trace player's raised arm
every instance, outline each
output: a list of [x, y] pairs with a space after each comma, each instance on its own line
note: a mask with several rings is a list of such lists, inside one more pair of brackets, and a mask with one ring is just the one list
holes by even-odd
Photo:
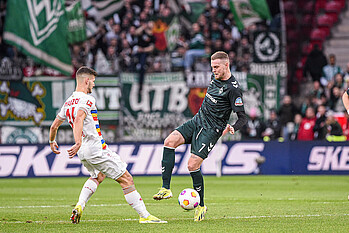
[[83, 124], [85, 117], [86, 119], [86, 115], [85, 111], [81, 110], [78, 110], [76, 117], [74, 121], [73, 133], [74, 137], [75, 143], [68, 151], [69, 158], [73, 158], [76, 153], [77, 155], [77, 153], [81, 146], [82, 140], [82, 136]]
[[58, 129], [63, 122], [60, 118], [56, 117], [50, 128], [49, 137], [49, 141], [51, 149], [55, 154], [60, 154], [60, 151], [58, 151], [58, 145], [56, 141], [55, 140]]

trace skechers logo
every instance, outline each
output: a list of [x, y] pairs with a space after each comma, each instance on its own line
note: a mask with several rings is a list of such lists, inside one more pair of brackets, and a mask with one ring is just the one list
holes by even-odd
[[209, 93], [206, 93], [206, 95], [212, 102], [217, 103], [217, 99], [216, 101]]

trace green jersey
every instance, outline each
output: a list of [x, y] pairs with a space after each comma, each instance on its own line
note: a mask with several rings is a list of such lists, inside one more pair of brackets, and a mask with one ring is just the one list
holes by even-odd
[[212, 128], [216, 131], [221, 133], [225, 128], [227, 124], [230, 117], [232, 111], [237, 112], [245, 111], [244, 110], [242, 95], [242, 91], [239, 84], [233, 75], [227, 80], [222, 81], [215, 79], [212, 74], [212, 79], [208, 87], [206, 95], [198, 113], [193, 118], [194, 122], [206, 129]]

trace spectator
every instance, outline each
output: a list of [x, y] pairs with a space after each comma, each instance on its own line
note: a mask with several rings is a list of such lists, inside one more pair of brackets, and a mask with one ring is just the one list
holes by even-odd
[[326, 121], [326, 107], [323, 105], [319, 105], [318, 108], [316, 116], [316, 120], [314, 128], [314, 138], [318, 140], [322, 140], [326, 138], [327, 130], [326, 125], [325, 127]]
[[211, 63], [210, 55], [211, 57], [211, 48], [209, 47], [205, 47], [205, 55], [200, 57], [199, 58], [195, 64], [195, 71], [204, 72], [210, 72], [211, 70], [210, 61]]
[[318, 45], [316, 44], [313, 49], [309, 54], [305, 63], [304, 69], [303, 72], [303, 76], [306, 77], [308, 73], [309, 73], [312, 78], [313, 82], [318, 81], [320, 81], [320, 79], [322, 75], [322, 69], [326, 64], [327, 66], [327, 61], [326, 57], [322, 51], [323, 50], [320, 50]]
[[241, 40], [237, 50], [237, 55], [238, 57], [242, 57], [245, 54], [251, 54], [252, 52], [252, 47], [250, 43], [249, 45], [248, 39], [247, 37], [243, 37]]
[[123, 39], [122, 42], [122, 49], [119, 56], [120, 62], [119, 60], [120, 68], [123, 71], [128, 71], [128, 72], [132, 71], [133, 62], [132, 57], [132, 48], [131, 48], [127, 39]]
[[333, 81], [335, 74], [340, 73], [342, 73], [342, 69], [338, 66], [336, 66], [336, 58], [334, 54], [330, 54], [329, 57], [329, 64], [323, 67], [322, 71], [322, 76], [320, 80], [320, 81], [323, 86], [326, 86], [328, 82]]
[[316, 101], [313, 100], [316, 100], [315, 96], [314, 96], [310, 94], [306, 97], [305, 101], [303, 101], [300, 107], [300, 112], [303, 117], [305, 116], [307, 108], [310, 107], [314, 108], [315, 109], [317, 108]]
[[298, 133], [299, 129], [300, 126], [302, 121], [302, 117], [301, 114], [296, 114], [294, 118], [294, 122], [290, 122], [288, 125], [289, 139], [289, 140], [293, 141], [297, 140]]
[[211, 25], [210, 34], [210, 38], [212, 41], [221, 40], [222, 40], [222, 31], [219, 27], [219, 25], [217, 21], [212, 21], [210, 25]]
[[343, 77], [341, 73], [337, 73], [336, 75], [335, 73], [334, 80], [334, 86], [335, 86], [344, 91], [344, 84]]
[[186, 71], [189, 72], [192, 70], [192, 67], [196, 58], [205, 55], [205, 51], [204, 46], [205, 46], [204, 41], [204, 37], [201, 32], [201, 30], [198, 24], [194, 23], [192, 26], [192, 36], [190, 40], [189, 49], [186, 51], [184, 61], [184, 66]]
[[284, 139], [287, 140], [289, 137], [289, 133], [287, 129], [287, 125], [289, 122], [293, 122], [294, 118], [295, 115], [298, 111], [296, 107], [292, 102], [291, 96], [287, 95], [283, 97], [283, 102], [279, 109], [278, 114], [282, 128], [282, 134]]
[[262, 133], [263, 139], [268, 141], [268, 139], [272, 140], [279, 139], [281, 136], [281, 128], [282, 130], [281, 124], [278, 118], [275, 110], [271, 110], [270, 113], [270, 117], [267, 121], [266, 124], [266, 128], [264, 132]]
[[109, 46], [111, 41], [112, 40], [114, 39], [119, 40], [120, 38], [121, 28], [120, 24], [115, 24], [112, 26], [112, 30], [110, 31], [106, 34], [106, 39]]
[[249, 118], [247, 124], [245, 124], [241, 130], [242, 138], [245, 139], [262, 139], [262, 132], [266, 131], [265, 130], [265, 125], [263, 121], [258, 118], [257, 113], [257, 109], [253, 108], [250, 109]]
[[343, 74], [343, 78], [344, 82], [347, 82], [349, 79], [349, 61], [346, 65], [346, 70]]
[[320, 82], [316, 80], [316, 81], [313, 82], [313, 89], [311, 93], [311, 96], [312, 94], [315, 98], [319, 99], [322, 97], [320, 96], [324, 94], [324, 93], [323, 89], [320, 84]]
[[314, 130], [313, 130], [315, 125], [316, 119], [315, 115], [314, 108], [310, 107], [308, 107], [306, 111], [305, 117], [303, 118], [298, 132], [297, 139], [301, 141], [309, 141], [314, 140]]
[[345, 141], [346, 139], [347, 138], [343, 135], [343, 131], [341, 126], [338, 122], [334, 116], [332, 112], [330, 112], [326, 120], [326, 124], [325, 126], [327, 129], [327, 134], [326, 139], [329, 141]]
[[114, 46], [109, 46], [107, 51], [107, 55], [105, 57], [107, 62], [105, 67], [104, 73], [107, 74], [114, 74], [119, 72], [119, 67], [118, 58], [116, 54], [116, 51]]
[[137, 52], [138, 61], [137, 70], [139, 70], [139, 95], [142, 91], [143, 85], [146, 68], [145, 70], [147, 58], [150, 53], [152, 53], [155, 47], [155, 38], [152, 31], [153, 29], [153, 23], [154, 22], [150, 21], [148, 23], [144, 22], [143, 21], [141, 27], [136, 30], [135, 34], [138, 35], [138, 46], [134, 47], [136, 54]]
[[342, 98], [341, 98], [343, 93], [342, 92], [338, 87], [334, 86], [332, 89], [331, 96], [329, 102], [329, 108], [334, 111], [337, 112], [344, 112], [345, 110], [345, 109], [342, 103]]

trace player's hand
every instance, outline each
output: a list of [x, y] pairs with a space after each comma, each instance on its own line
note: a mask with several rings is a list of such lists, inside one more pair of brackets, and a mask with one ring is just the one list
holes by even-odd
[[50, 145], [52, 152], [56, 154], [60, 154], [60, 151], [57, 149], [59, 148], [57, 142], [54, 141], [53, 143], [50, 143]]
[[229, 124], [228, 123], [226, 129], [230, 134], [234, 135], [235, 131], [233, 127]]
[[81, 146], [81, 143], [75, 143], [71, 148], [67, 150], [69, 157], [69, 158], [73, 158], [77, 153]]

